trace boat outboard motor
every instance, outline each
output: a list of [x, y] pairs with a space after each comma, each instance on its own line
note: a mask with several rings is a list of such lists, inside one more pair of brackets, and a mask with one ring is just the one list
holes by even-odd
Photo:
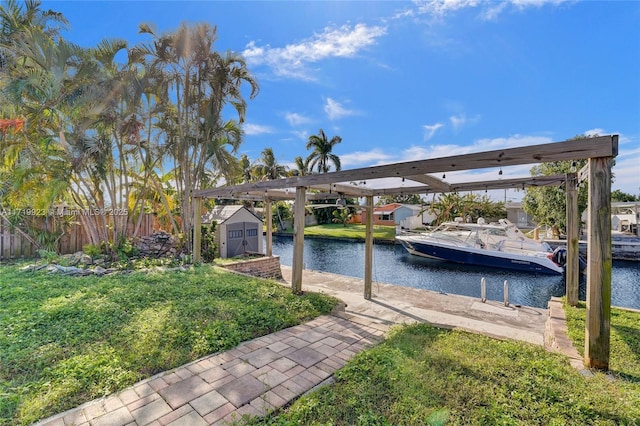
[[[553, 262], [562, 267], [565, 267], [567, 262], [567, 249], [564, 247], [557, 247], [553, 252], [551, 259]], [[587, 263], [583, 256], [579, 255], [578, 257], [579, 261], [579, 270], [582, 271], [586, 270]]]
[[563, 247], [557, 247], [553, 252], [551, 259], [553, 262], [562, 267], [566, 266], [567, 258], [567, 249]]

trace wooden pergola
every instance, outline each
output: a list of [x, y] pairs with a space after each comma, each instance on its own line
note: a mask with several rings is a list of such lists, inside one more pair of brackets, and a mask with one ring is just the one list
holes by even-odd
[[[568, 252], [566, 282], [568, 303], [577, 305], [579, 268], [578, 245], [580, 220], [578, 216], [577, 189], [579, 180], [589, 179], [588, 221], [587, 316], [584, 363], [589, 367], [608, 369], [609, 353], [612, 254], [611, 249], [611, 169], [618, 152], [618, 135], [604, 136], [446, 157], [428, 159], [302, 176], [193, 191], [194, 213], [193, 257], [196, 261], [200, 261], [201, 221], [200, 213], [203, 198], [236, 199], [263, 201], [265, 205], [267, 233], [266, 255], [272, 256], [272, 233], [271, 202], [278, 200], [294, 200], [294, 250], [292, 264], [292, 292], [302, 293], [302, 283], [305, 205], [310, 201], [346, 197], [365, 197], [366, 216], [364, 282], [364, 299], [371, 299], [373, 246], [373, 215], [374, 197], [384, 195], [421, 194], [520, 188], [565, 184], [567, 197], [567, 238]], [[572, 160], [588, 160], [587, 166], [578, 173], [548, 176], [527, 177], [476, 182], [449, 183], [432, 175], [451, 172], [514, 166]], [[399, 180], [403, 182], [399, 187], [388, 184]]]

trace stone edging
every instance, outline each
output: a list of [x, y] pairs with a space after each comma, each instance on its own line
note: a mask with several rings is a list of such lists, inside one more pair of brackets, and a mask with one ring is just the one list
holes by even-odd
[[557, 297], [552, 297], [548, 304], [548, 309], [549, 317], [547, 320], [545, 330], [545, 348], [550, 351], [560, 353], [568, 357], [571, 366], [578, 370], [583, 374], [590, 375], [591, 373], [585, 366], [582, 358], [574, 346], [572, 341], [568, 336], [568, 329], [566, 323], [566, 316], [563, 305], [562, 299]]

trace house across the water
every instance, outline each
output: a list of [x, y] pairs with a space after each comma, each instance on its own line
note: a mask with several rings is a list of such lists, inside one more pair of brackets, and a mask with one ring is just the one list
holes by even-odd
[[[410, 229], [419, 227], [430, 224], [436, 217], [428, 211], [428, 207], [420, 205], [410, 204], [392, 203], [386, 205], [374, 207], [373, 218], [374, 225], [396, 226], [405, 229]], [[353, 223], [364, 223], [366, 214], [364, 210], [357, 213], [353, 219]]]

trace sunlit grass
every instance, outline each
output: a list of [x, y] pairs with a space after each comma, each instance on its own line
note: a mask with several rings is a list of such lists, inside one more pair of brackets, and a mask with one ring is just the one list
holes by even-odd
[[230, 348], [243, 341], [300, 323], [331, 310], [336, 302], [329, 297], [308, 293], [299, 297], [275, 282], [239, 276], [211, 266], [202, 266], [183, 271], [120, 274], [101, 277], [67, 277], [40, 272], [20, 272], [18, 266], [2, 266], [0, 272], [0, 424], [26, 424], [76, 406], [89, 400], [115, 392], [155, 373], [176, 367], [207, 354]]
[[279, 415], [259, 420], [255, 424], [297, 425], [302, 424], [361, 425], [631, 425], [640, 422], [640, 382], [623, 378], [613, 381], [600, 373], [588, 379], [571, 367], [564, 356], [547, 352], [543, 348], [524, 343], [498, 340], [464, 332], [439, 329], [423, 324], [399, 328], [385, 341], [378, 346], [359, 354], [335, 375], [337, 382], [300, 399]]
[[[305, 236], [310, 236], [334, 238], [365, 239], [366, 225], [360, 224], [347, 224], [346, 226], [341, 224], [324, 224], [320, 225], [309, 226], [305, 227]], [[394, 241], [395, 237], [395, 227], [391, 226], [373, 225], [373, 237], [377, 240], [381, 240]]]
[[[640, 313], [624, 309], [612, 308], [610, 322], [610, 360], [609, 367], [613, 374], [640, 383]], [[580, 354], [584, 356], [586, 313], [586, 306], [585, 302], [579, 302], [578, 307], [572, 307], [565, 303], [564, 307], [567, 319], [568, 334]]]

